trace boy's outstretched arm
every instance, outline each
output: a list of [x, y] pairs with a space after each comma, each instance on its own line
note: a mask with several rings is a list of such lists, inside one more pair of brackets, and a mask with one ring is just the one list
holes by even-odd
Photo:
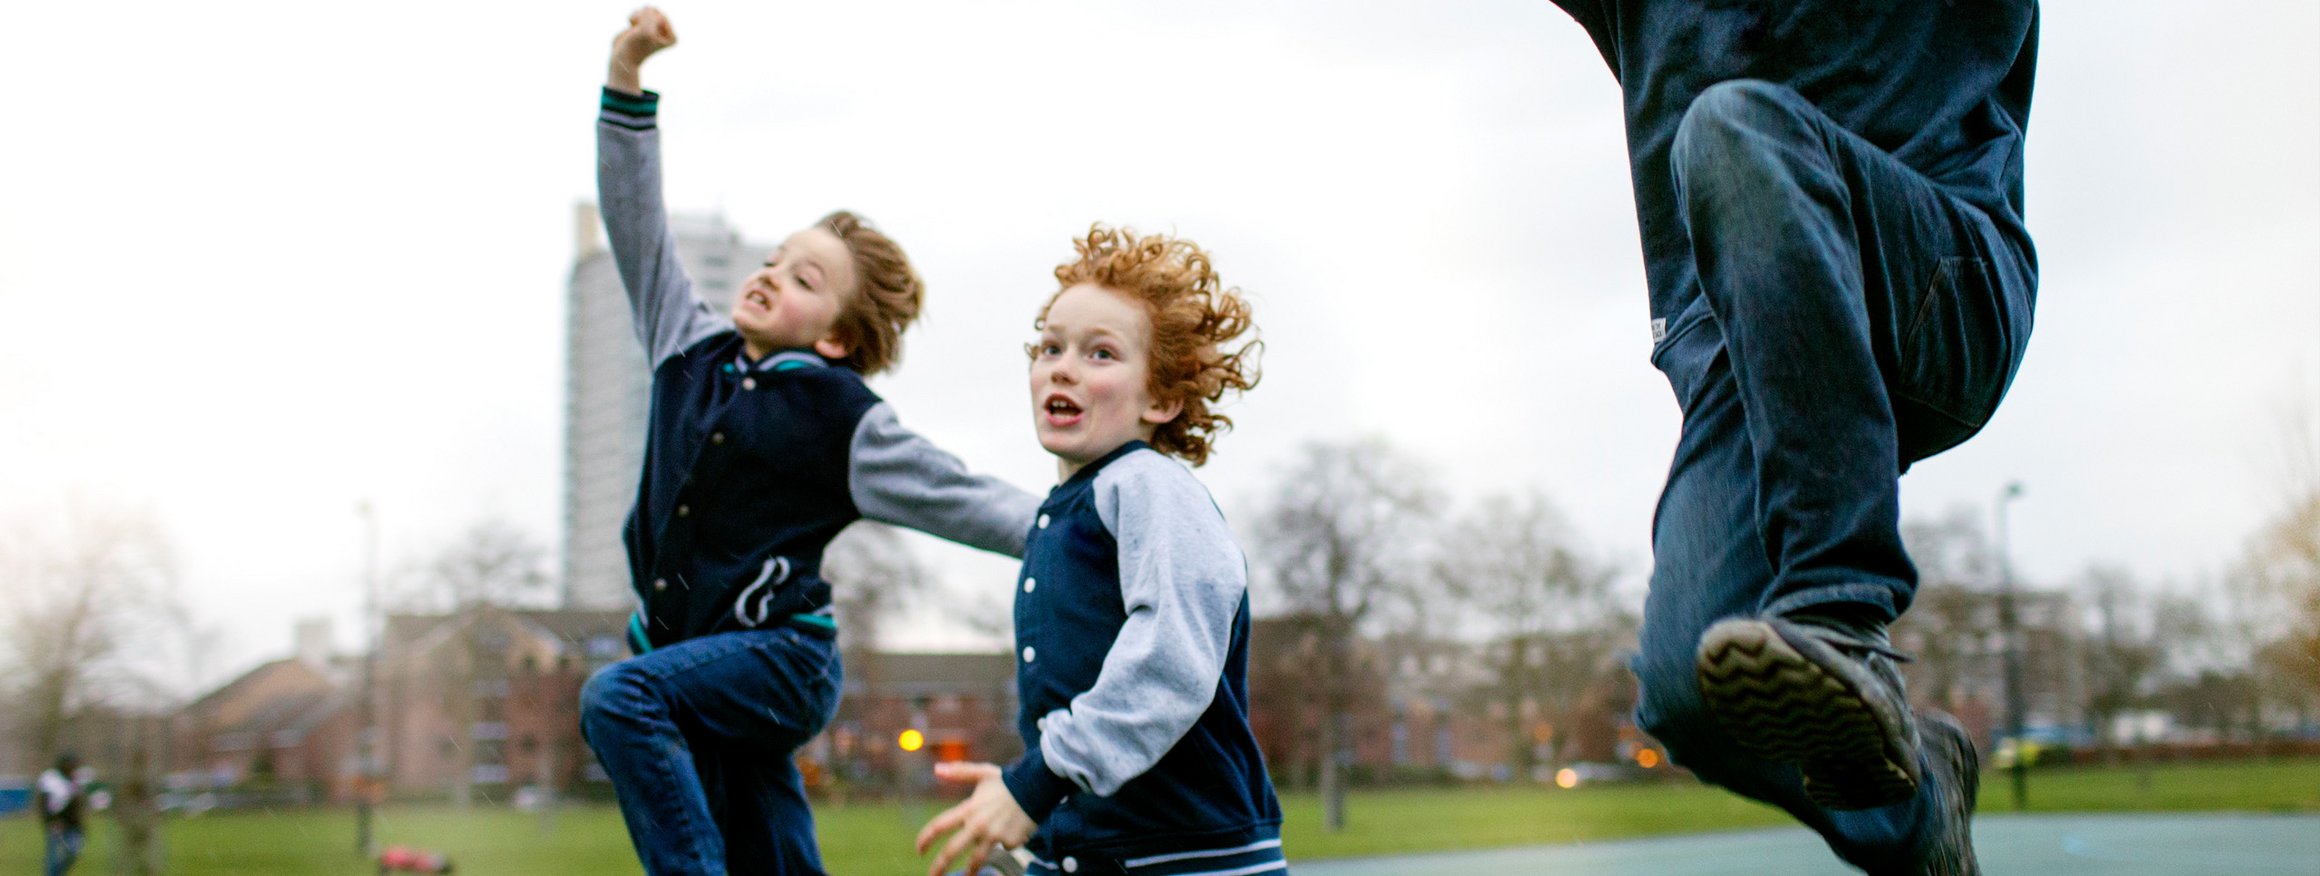
[[692, 285], [678, 261], [676, 245], [662, 198], [657, 122], [657, 94], [641, 90], [637, 71], [645, 58], [676, 41], [666, 18], [649, 6], [631, 15], [629, 27], [614, 38], [598, 124], [598, 201], [616, 267], [630, 301], [635, 327], [652, 368], [694, 343], [729, 326], [727, 321], [693, 294]]
[[867, 412], [857, 424], [851, 447], [850, 492], [863, 517], [910, 528], [972, 547], [1021, 558], [1041, 499], [996, 477], [972, 474], [960, 460], [902, 425], [889, 404], [882, 402]]

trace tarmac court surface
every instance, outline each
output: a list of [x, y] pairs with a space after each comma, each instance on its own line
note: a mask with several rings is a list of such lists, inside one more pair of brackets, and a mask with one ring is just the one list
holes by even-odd
[[[2101, 815], [1994, 815], [1977, 818], [1973, 831], [1982, 868], [1989, 875], [2034, 874], [2041, 876], [2168, 876], [2288, 874], [2320, 876], [2320, 815], [2212, 814], [2105, 814]], [[1295, 876], [1591, 876], [1708, 876], [1712, 874], [1778, 874], [1798, 876], [1840, 876], [1857, 872], [1839, 862], [1817, 836], [1799, 827], [1636, 840], [1297, 863], [1291, 867]]]

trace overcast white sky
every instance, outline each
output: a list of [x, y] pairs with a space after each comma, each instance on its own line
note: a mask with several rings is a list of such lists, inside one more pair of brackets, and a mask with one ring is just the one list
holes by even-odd
[[[1213, 250], [1225, 278], [1253, 295], [1268, 346], [1265, 377], [1202, 477], [1240, 518], [1300, 443], [1375, 434], [1432, 463], [1455, 494], [1535, 484], [1638, 582], [1677, 412], [1648, 355], [1645, 298], [1614, 83], [1580, 30], [1545, 0], [1119, 3], [870, 1], [839, 3], [668, 3], [682, 43], [647, 66], [646, 85], [661, 91], [671, 206], [724, 213], [753, 239], [776, 239], [837, 206], [866, 213], [909, 247], [932, 289], [902, 370], [875, 383], [911, 425], [983, 468], [1043, 490], [1054, 470], [1030, 434], [1020, 343], [1072, 236], [1094, 219], [1183, 233]], [[172, 535], [200, 618], [228, 633], [211, 675], [285, 653], [295, 617], [331, 614], [352, 646], [365, 498], [378, 505], [385, 565], [404, 563], [484, 516], [505, 516], [553, 543], [558, 533], [563, 285], [573, 252], [571, 205], [592, 196], [593, 120], [606, 47], [631, 3], [359, 4], [85, 2], [16, 8], [0, 64], [13, 116], [0, 195], [0, 519], [19, 526], [70, 502], [150, 511]], [[2030, 580], [2060, 581], [2095, 560], [2186, 585], [2222, 564], [2276, 503], [2281, 409], [2320, 403], [2320, 5], [2304, 0], [2048, 1], [2029, 151], [2029, 216], [2044, 268], [2038, 329], [2012, 396], [1983, 436], [1905, 479], [1910, 514], [1987, 505], [2009, 478], [2029, 491], [2013, 510], [2017, 567]], [[919, 540], [952, 589], [999, 592], [1012, 564]], [[961, 636], [927, 622], [922, 645], [956, 645]]]

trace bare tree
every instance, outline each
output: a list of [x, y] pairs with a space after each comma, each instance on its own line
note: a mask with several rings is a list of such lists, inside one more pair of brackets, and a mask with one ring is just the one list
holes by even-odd
[[128, 734], [128, 749], [112, 806], [121, 830], [123, 852], [117, 863], [116, 871], [134, 876], [149, 876], [167, 871], [161, 843], [158, 792], [161, 771], [159, 767], [166, 734], [166, 719], [155, 715], [141, 715], [132, 719]]
[[0, 588], [6, 602], [8, 633], [0, 657], [8, 664], [7, 678], [18, 681], [28, 717], [25, 728], [31, 762], [46, 762], [60, 748], [69, 720], [90, 706], [151, 699], [166, 668], [156, 663], [176, 640], [185, 614], [176, 592], [176, 567], [172, 548], [151, 519], [143, 515], [75, 508], [42, 525], [10, 529], [18, 537], [0, 549], [7, 580]]
[[1996, 657], [1994, 607], [1987, 596], [1997, 571], [1979, 512], [1970, 506], [1959, 506], [1939, 519], [1906, 521], [1902, 527], [1903, 540], [1918, 571], [1919, 585], [1909, 611], [1894, 625], [1894, 642], [1915, 657], [1905, 668], [1913, 693], [1951, 709], [1965, 692], [1961, 686]]
[[2269, 667], [2291, 682], [2299, 703], [2320, 696], [2320, 488], [2285, 509], [2252, 538], [2240, 575], [2245, 582], [2242, 597], [2263, 608], [2256, 613], [2269, 616], [2268, 633], [2251, 642], [2267, 655]]
[[553, 604], [556, 595], [548, 569], [548, 550], [535, 536], [503, 518], [489, 517], [473, 523], [401, 575], [404, 582], [395, 598], [399, 608], [408, 611], [464, 612], [484, 605], [508, 608], [545, 608]]
[[10, 699], [22, 705], [18, 728], [30, 763], [48, 762], [64, 745], [76, 722], [101, 712], [126, 725], [103, 735], [123, 738], [120, 750], [100, 755], [125, 791], [115, 812], [124, 827], [121, 860], [128, 872], [150, 872], [158, 859], [158, 827], [150, 789], [158, 771], [152, 749], [160, 737], [152, 729], [190, 679], [183, 669], [198, 663], [207, 637], [197, 628], [178, 593], [174, 550], [156, 523], [145, 514], [72, 505], [55, 515], [6, 528], [11, 538], [0, 547], [0, 600], [6, 632], [0, 643], [0, 677], [16, 683]]
[[2279, 409], [2279, 476], [2266, 479], [2282, 492], [2277, 512], [2252, 535], [2239, 563], [2227, 573], [2228, 615], [2234, 637], [2246, 650], [2246, 662], [2257, 680], [2256, 697], [2293, 714], [2298, 723], [2308, 725], [2320, 696], [2320, 393], [2296, 393]]
[[1308, 444], [1282, 473], [1253, 527], [1256, 536], [1249, 546], [1252, 563], [1282, 597], [1292, 615], [1307, 620], [1321, 653], [1312, 676], [1321, 708], [1317, 768], [1327, 830], [1342, 831], [1345, 821], [1343, 757], [1352, 716], [1358, 637], [1378, 614], [1401, 600], [1423, 580], [1428, 521], [1443, 502], [1422, 467], [1377, 439], [1341, 444]]
[[2081, 574], [2076, 587], [2086, 608], [2089, 633], [2083, 652], [2088, 682], [2086, 710], [2108, 761], [2117, 762], [2120, 742], [2115, 733], [2118, 718], [2131, 708], [2141, 704], [2162, 665], [2162, 655], [2143, 588], [2123, 569], [2094, 565]]
[[[926, 565], [912, 552], [899, 530], [884, 524], [864, 520], [849, 527], [827, 547], [823, 564], [824, 575], [832, 584], [834, 609], [843, 628], [849, 652], [872, 653], [885, 644], [882, 637], [890, 621], [932, 592], [934, 580]], [[849, 671], [858, 665], [849, 660]]]
[[1493, 678], [1491, 697], [1503, 706], [1515, 775], [1527, 778], [1535, 765], [1539, 738], [1545, 736], [1550, 764], [1564, 761], [1587, 694], [1603, 680], [1624, 670], [1617, 654], [1632, 642], [1638, 619], [1615, 590], [1616, 570], [1585, 556], [1569, 526], [1542, 493], [1486, 496], [1437, 546], [1443, 552], [1434, 565], [1443, 589], [1463, 606], [1462, 626], [1480, 635], [1483, 659]]

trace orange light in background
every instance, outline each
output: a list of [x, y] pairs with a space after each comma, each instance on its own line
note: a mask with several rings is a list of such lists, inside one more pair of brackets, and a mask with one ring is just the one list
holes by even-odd
[[920, 750], [925, 742], [923, 734], [915, 729], [902, 731], [898, 741], [900, 748], [906, 752], [915, 752]]
[[1555, 782], [1558, 787], [1566, 789], [1575, 788], [1579, 783], [1579, 776], [1575, 769], [1569, 768], [1564, 768], [1555, 773]]
[[1645, 748], [1636, 753], [1636, 761], [1639, 766], [1646, 769], [1656, 768], [1660, 761], [1660, 755], [1655, 749]]

